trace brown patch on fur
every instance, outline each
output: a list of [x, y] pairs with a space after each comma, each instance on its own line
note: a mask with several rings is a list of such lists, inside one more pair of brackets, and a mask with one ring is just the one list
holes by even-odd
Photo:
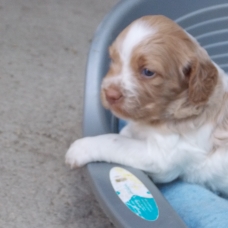
[[122, 67], [122, 64], [119, 54], [114, 46], [110, 46], [109, 51], [109, 53], [111, 61], [109, 71], [107, 75], [107, 77], [118, 75], [121, 71]]
[[213, 92], [216, 85], [217, 84], [218, 74], [217, 70], [211, 61], [206, 61], [196, 60], [192, 63], [191, 68], [191, 72], [189, 76], [190, 80], [189, 81], [189, 98], [190, 102], [196, 105], [201, 105], [207, 102], [209, 98]]

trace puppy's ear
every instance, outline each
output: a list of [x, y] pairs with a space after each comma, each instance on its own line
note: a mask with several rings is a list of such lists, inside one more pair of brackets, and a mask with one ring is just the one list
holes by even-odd
[[213, 64], [210, 59], [203, 60], [195, 59], [194, 59], [185, 67], [183, 71], [186, 78], [187, 76], [189, 83], [189, 99], [190, 103], [197, 105], [201, 105], [206, 103], [211, 95], [216, 85], [218, 76], [218, 72], [216, 68]]

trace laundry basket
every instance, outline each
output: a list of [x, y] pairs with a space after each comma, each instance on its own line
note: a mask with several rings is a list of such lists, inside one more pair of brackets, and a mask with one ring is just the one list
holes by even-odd
[[[161, 0], [121, 0], [104, 19], [98, 28], [92, 43], [88, 59], [86, 78], [84, 116], [84, 136], [93, 136], [113, 132], [118, 132], [118, 119], [102, 107], [100, 99], [100, 87], [102, 79], [106, 73], [109, 66], [108, 47], [121, 31], [134, 20], [142, 16], [160, 14], [167, 16], [175, 21], [197, 39], [202, 46], [207, 50], [212, 59], [226, 71], [228, 71], [228, 1], [226, 0]], [[150, 227], [163, 228], [177, 228], [186, 227], [185, 225], [149, 178], [141, 171], [136, 169], [115, 164], [101, 163], [92, 163], [87, 165], [88, 174], [90, 178], [92, 188], [100, 204], [104, 211], [112, 221], [116, 227], [133, 228], [146, 228]], [[110, 180], [110, 170], [115, 166], [122, 167], [130, 172], [142, 182], [153, 196], [156, 202], [158, 209], [158, 215], [157, 219], [153, 221], [149, 221], [134, 214], [119, 198], [114, 190]]]

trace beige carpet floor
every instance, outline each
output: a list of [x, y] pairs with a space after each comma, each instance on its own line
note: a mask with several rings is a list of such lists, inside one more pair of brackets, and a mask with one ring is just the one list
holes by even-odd
[[91, 191], [83, 169], [71, 171], [64, 163], [64, 155], [71, 142], [80, 137], [81, 133], [84, 80], [87, 55], [93, 34], [99, 23], [118, 0], [0, 0], [0, 173], [1, 178], [0, 183], [0, 228], [108, 228], [113, 227], [100, 208]]

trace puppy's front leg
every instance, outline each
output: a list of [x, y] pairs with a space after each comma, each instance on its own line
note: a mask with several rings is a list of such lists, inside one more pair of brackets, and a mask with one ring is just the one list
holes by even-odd
[[145, 170], [148, 166], [151, 160], [148, 156], [147, 147], [146, 142], [129, 138], [118, 134], [108, 134], [92, 137], [88, 137], [80, 139], [74, 142], [69, 149], [66, 155], [66, 163], [72, 167], [79, 167], [84, 165], [90, 162], [97, 161], [101, 161], [117, 163], [130, 166], [141, 169]]

